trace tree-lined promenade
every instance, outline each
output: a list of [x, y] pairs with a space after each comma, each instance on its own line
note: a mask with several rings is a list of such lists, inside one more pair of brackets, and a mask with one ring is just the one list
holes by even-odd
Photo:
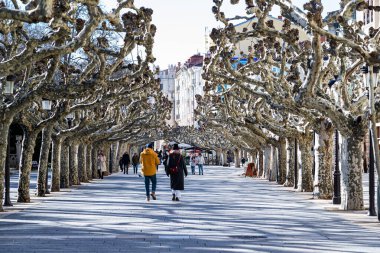
[[168, 178], [160, 165], [158, 172], [157, 200], [145, 203], [144, 180], [138, 176], [115, 173], [103, 180], [96, 179], [90, 184], [86, 183], [63, 193], [54, 193], [50, 196], [42, 199], [41, 203], [30, 205], [20, 212], [0, 214], [0, 246], [3, 252], [13, 253], [34, 252], [75, 252], [192, 252], [343, 252], [358, 253], [377, 252], [380, 245], [378, 238], [380, 229], [375, 220], [361, 213], [328, 211], [324, 208], [327, 201], [310, 199], [307, 193], [296, 193], [266, 180], [254, 179], [242, 176], [243, 169], [237, 169], [233, 167], [205, 166], [204, 175], [189, 175], [186, 179], [184, 192], [180, 202], [172, 201]]
[[[160, 139], [188, 143], [202, 148], [216, 151], [217, 157], [227, 157], [227, 151], [234, 152], [235, 166], [240, 167], [240, 155], [249, 154], [250, 160], [256, 163], [259, 177], [326, 199], [333, 199], [333, 189], [341, 188], [341, 209], [346, 210], [364, 210], [362, 175], [365, 168], [363, 158], [379, 172], [380, 164], [376, 125], [378, 121], [378, 73], [380, 62], [380, 29], [371, 29], [366, 33], [361, 22], [352, 18], [355, 11], [380, 11], [363, 0], [350, 1], [342, 0], [340, 10], [323, 17], [323, 7], [320, 0], [311, 0], [298, 9], [287, 0], [247, 1], [230, 0], [229, 4], [245, 6], [247, 12], [235, 17], [226, 17], [223, 10], [227, 1], [215, 0], [211, 15], [220, 21], [221, 27], [213, 29], [210, 36], [214, 43], [204, 63], [205, 97], [197, 97], [199, 106], [196, 111], [199, 128], [167, 126], [164, 121], [170, 117], [172, 104], [159, 89], [160, 81], [155, 78], [157, 71], [153, 52], [154, 38], [157, 28], [152, 22], [153, 9], [135, 6], [132, 0], [119, 1], [116, 8], [109, 10], [96, 1], [74, 0], [68, 1], [38, 0], [24, 1], [0, 1], [0, 76], [2, 87], [0, 110], [0, 210], [3, 211], [4, 189], [4, 172], [9, 168], [8, 153], [10, 130], [17, 125], [23, 132], [17, 202], [30, 203], [30, 176], [37, 137], [41, 135], [42, 141], [38, 164], [37, 196], [44, 197], [49, 190], [54, 192], [97, 178], [96, 159], [99, 151], [105, 151], [110, 172], [118, 172], [118, 160], [124, 151]], [[280, 28], [275, 26], [269, 15], [273, 7], [279, 7], [284, 18]], [[49, 165], [52, 170], [51, 190], [47, 187], [46, 175]], [[238, 51], [236, 45], [247, 41], [250, 45]], [[241, 21], [247, 22], [247, 27], [240, 29], [234, 24]], [[325, 30], [331, 24], [339, 29], [334, 33]], [[369, 150], [366, 144], [369, 137], [375, 145]], [[333, 169], [336, 177], [333, 185]]]

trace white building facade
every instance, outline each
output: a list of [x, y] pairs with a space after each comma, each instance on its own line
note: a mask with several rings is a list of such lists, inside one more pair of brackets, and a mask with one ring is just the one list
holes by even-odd
[[[374, 29], [378, 29], [380, 26], [380, 12], [379, 12], [372, 10], [365, 10], [363, 11], [357, 11], [356, 15], [356, 19], [359, 21], [363, 21], [364, 26], [363, 27], [364, 32], [369, 35], [369, 30], [372, 26]], [[380, 0], [366, 0], [369, 6], [380, 6]]]
[[189, 126], [198, 127], [198, 123], [197, 123], [195, 118], [194, 111], [197, 107], [196, 94], [203, 96], [204, 92], [203, 89], [205, 82], [202, 78], [202, 74], [203, 56], [195, 55], [190, 58], [186, 64], [181, 67], [177, 69], [176, 75], [175, 86], [175, 102], [174, 106], [175, 114], [175, 120], [179, 126]]
[[176, 66], [174, 65], [169, 65], [168, 69], [167, 69], [160, 71], [158, 76], [160, 79], [160, 89], [165, 96], [173, 103], [173, 106], [171, 114], [171, 119], [166, 121], [167, 125], [174, 126], [175, 124], [175, 115], [174, 106], [175, 100], [174, 102], [175, 86], [176, 70]]

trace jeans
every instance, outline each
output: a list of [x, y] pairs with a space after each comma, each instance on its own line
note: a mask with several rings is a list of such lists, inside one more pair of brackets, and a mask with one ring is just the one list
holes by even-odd
[[134, 174], [137, 174], [138, 172], [138, 164], [134, 164], [133, 167], [134, 170]]
[[199, 175], [203, 175], [203, 164], [198, 164], [199, 174]]
[[193, 175], [195, 175], [195, 166], [191, 166], [191, 170]]
[[156, 186], [157, 182], [156, 175], [152, 175], [154, 176], [145, 176], [145, 182], [146, 196], [149, 197], [150, 195], [150, 181], [152, 181], [152, 192], [155, 192], [156, 190]]
[[122, 167], [123, 165], [123, 170], [124, 174], [128, 174], [128, 172], [129, 164], [123, 164]]
[[104, 175], [104, 171], [103, 173], [101, 170], [98, 170], [98, 174], [100, 179], [103, 179]]

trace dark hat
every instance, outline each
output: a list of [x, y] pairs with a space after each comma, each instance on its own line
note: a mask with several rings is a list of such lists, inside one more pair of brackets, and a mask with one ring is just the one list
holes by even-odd
[[147, 145], [146, 143], [146, 148], [153, 148], [153, 143], [148, 143]]
[[173, 150], [179, 150], [179, 147], [177, 143], [176, 142], [173, 146]]

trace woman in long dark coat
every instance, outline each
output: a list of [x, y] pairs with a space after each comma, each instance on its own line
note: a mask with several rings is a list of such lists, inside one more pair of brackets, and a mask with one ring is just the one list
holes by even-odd
[[[175, 201], [179, 201], [181, 197], [181, 190], [184, 190], [184, 177], [188, 175], [188, 172], [185, 163], [184, 159], [179, 150], [178, 144], [174, 144], [173, 149], [170, 153], [167, 161], [165, 165], [165, 169], [167, 176], [170, 176], [170, 186], [172, 190], [172, 200]], [[173, 173], [172, 168], [177, 168], [177, 172]]]

